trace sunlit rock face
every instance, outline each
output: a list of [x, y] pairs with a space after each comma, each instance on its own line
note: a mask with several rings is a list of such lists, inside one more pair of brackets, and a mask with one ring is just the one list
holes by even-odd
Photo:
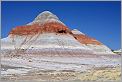
[[45, 24], [46, 22], [50, 23], [48, 22], [55, 22], [65, 25], [65, 24], [61, 22], [57, 16], [52, 13], [48, 11], [45, 11], [41, 13], [34, 19], [35, 20], [27, 24], [28, 25], [38, 24], [41, 25]]
[[[59, 18], [55, 15], [48, 11], [45, 11], [40, 14], [31, 22], [26, 25], [20, 26], [18, 26], [12, 29], [8, 35], [8, 37], [1, 39], [1, 77], [2, 82], [6, 82], [6, 81], [10, 82], [17, 81], [28, 80], [28, 82], [32, 81], [33, 82], [37, 81], [52, 82], [56, 82], [58, 81], [63, 82], [67, 81], [68, 82], [72, 82], [79, 81], [77, 82], [88, 81], [99, 81], [103, 82], [108, 80], [113, 81], [117, 78], [117, 79], [121, 77], [120, 67], [121, 63], [121, 59], [120, 55], [117, 55], [113, 54], [109, 48], [100, 42], [95, 39], [90, 37], [76, 29], [72, 30], [67, 26], [59, 20]], [[117, 67], [117, 69], [114, 68]], [[112, 75], [113, 77], [110, 76]]]
[[33, 21], [30, 23], [26, 25], [22, 26], [18, 26], [15, 28], [13, 28], [11, 32], [10, 33], [10, 34], [17, 35], [33, 35], [34, 34], [47, 32], [50, 33], [54, 32], [57, 33], [70, 33], [70, 31], [66, 25], [60, 21], [58, 17], [50, 12], [49, 11], [45, 11], [43, 12], [37, 16], [34, 20], [35, 21]]
[[101, 43], [95, 39], [90, 37], [89, 37], [81, 32], [75, 29], [76, 30], [72, 30], [73, 35], [75, 38], [76, 39], [81, 43], [83, 44], [87, 44], [85, 45], [89, 44], [102, 45], [102, 43]]
[[[44, 11], [35, 18], [34, 21], [31, 22], [26, 25], [20, 26], [18, 26], [14, 28], [10, 31], [9, 36], [6, 38], [2, 39], [2, 49], [9, 49], [7, 48], [14, 49], [27, 49], [25, 50], [32, 49], [49, 49], [47, 48], [54, 49], [59, 49], [60, 47], [60, 51], [62, 48], [65, 52], [68, 48], [69, 49], [75, 50], [72, 52], [80, 52], [77, 54], [84, 53], [88, 53], [92, 54], [96, 53], [105, 54], [112, 54], [111, 50], [106, 46], [104, 45], [100, 42], [93, 38], [89, 37], [83, 33], [77, 30], [78, 29], [71, 30], [62, 22], [61, 22], [57, 16], [48, 11]], [[78, 49], [79, 51], [76, 50]]]
[[109, 48], [100, 42], [95, 39], [88, 36], [81, 32], [76, 29], [72, 30], [73, 35], [75, 39], [79, 41], [81, 44], [85, 44], [86, 46], [94, 51], [94, 53], [99, 54], [97, 53], [102, 54], [114, 54]]

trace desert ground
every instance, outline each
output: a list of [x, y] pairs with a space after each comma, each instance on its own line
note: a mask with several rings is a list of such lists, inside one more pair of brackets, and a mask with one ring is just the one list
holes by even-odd
[[89, 81], [101, 81], [99, 82], [106, 81], [120, 81], [121, 75], [121, 59], [120, 55], [101, 55], [89, 54], [75, 55], [74, 53], [74, 56], [68, 55], [55, 55], [54, 57], [53, 53], [52, 53], [45, 56], [44, 54], [40, 55], [41, 54], [26, 54], [19, 56], [2, 56], [1, 61], [1, 68], [2, 66], [1, 77], [2, 81], [24, 81], [43, 82], [56, 81], [63, 82], [67, 81], [71, 82], [76, 81], [74, 82]]

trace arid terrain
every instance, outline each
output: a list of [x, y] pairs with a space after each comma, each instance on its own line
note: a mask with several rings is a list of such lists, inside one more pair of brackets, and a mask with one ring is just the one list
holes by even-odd
[[101, 81], [99, 82], [106, 81], [120, 81], [121, 73], [121, 56], [116, 54], [111, 51], [111, 49], [101, 42], [83, 33], [76, 29], [73, 30], [68, 28], [64, 23], [60, 21], [58, 17], [52, 13], [48, 11], [43, 11], [45, 12], [40, 13], [33, 21], [27, 24], [22, 26], [18, 26], [12, 29], [6, 38], [2, 38], [1, 41], [1, 66], [2, 68], [1, 73], [1, 77], [2, 81], [14, 81], [18, 82], [19, 81], [23, 81], [42, 82], [42, 81], [47, 82], [54, 81], [52, 82], [58, 81], [62, 82], [67, 81], [71, 82], [92, 81]]
[[50, 55], [46, 56], [36, 55], [29, 55], [24, 54], [24, 56], [4, 57], [2, 59], [2, 72], [1, 70], [2, 76], [2, 80], [7, 80], [20, 81], [24, 80], [39, 81], [76, 81], [113, 81], [120, 81], [121, 73], [120, 67], [121, 63], [120, 57], [119, 55], [115, 55], [111, 56], [110, 55], [106, 56], [106, 55], [97, 56], [95, 55], [91, 57], [91, 55], [85, 55], [73, 57], [69, 55], [70, 56], [55, 56], [55, 57]]

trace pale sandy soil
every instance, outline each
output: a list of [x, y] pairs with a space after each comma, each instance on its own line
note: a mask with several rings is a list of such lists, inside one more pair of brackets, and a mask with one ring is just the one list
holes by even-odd
[[3, 67], [1, 74], [2, 72], [2, 78], [0, 78], [4, 81], [21, 81], [25, 80], [29, 81], [40, 82], [44, 81], [45, 82], [50, 81], [54, 81], [52, 82], [58, 81], [62, 82], [67, 81], [71, 82], [72, 81], [78, 82], [83, 81], [120, 81], [121, 73], [120, 66], [120, 62], [118, 58], [117, 59], [114, 57], [115, 59], [111, 58], [113, 59], [111, 61], [107, 59], [108, 60], [104, 59], [105, 60], [101, 59], [101, 60], [98, 58], [83, 58], [83, 60], [81, 56], [81, 58], [63, 58], [55, 57], [57, 58], [51, 57], [46, 57], [40, 58], [36, 57], [38, 58], [25, 59], [17, 58], [6, 58], [2, 59], [2, 69]]
[[51, 82], [49, 81], [53, 82], [58, 81], [62, 82], [66, 81], [71, 82], [92, 81], [101, 81], [99, 82], [108, 81], [120, 81], [121, 73], [121, 60], [120, 56], [112, 55], [89, 55], [85, 54], [80, 56], [76, 56], [76, 55], [72, 57], [70, 56], [51, 56], [33, 55], [28, 55], [24, 54], [23, 56], [17, 57], [19, 56], [11, 57], [7, 56], [7, 57], [2, 56], [1, 60], [2, 68], [1, 73], [2, 81], [24, 82], [22, 81], [25, 80], [29, 82], [31, 81], [34, 82]]
[[20, 80], [18, 81], [25, 80], [38, 81], [42, 82], [40, 81], [62, 81], [60, 82], [67, 81], [71, 81], [75, 80], [74, 81], [76, 80], [80, 82], [81, 81], [120, 81], [121, 73], [120, 67], [116, 67], [112, 68], [104, 67], [100, 68], [99, 66], [99, 68], [95, 68], [91, 70], [89, 70], [86, 72], [76, 72], [72, 70], [67, 71], [65, 70], [60, 71], [50, 70], [45, 71], [43, 70], [34, 70], [25, 75], [13, 74], [10, 76], [6, 76], [1, 79], [4, 80], [11, 80], [16, 81]]

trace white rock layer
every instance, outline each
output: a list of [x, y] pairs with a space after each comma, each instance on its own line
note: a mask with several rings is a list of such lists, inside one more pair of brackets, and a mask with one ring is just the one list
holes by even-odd
[[57, 22], [62, 24], [65, 25], [65, 24], [61, 22], [57, 16], [48, 11], [45, 11], [41, 13], [34, 19], [34, 21], [26, 25], [30, 25], [37, 24], [41, 25], [45, 23], [53, 22]]
[[89, 44], [86, 46], [93, 50], [95, 54], [115, 54], [111, 51], [112, 50], [107, 47], [108, 46], [102, 45], [97, 45]]
[[81, 34], [85, 35], [85, 34], [76, 29], [73, 29], [72, 32], [74, 34]]
[[[38, 35], [38, 34], [32, 37], [31, 36], [27, 36], [27, 38], [24, 36], [16, 36], [14, 42], [11, 40], [13, 40], [10, 36], [1, 40], [1, 49], [11, 49], [20, 48], [25, 49], [29, 47], [29, 49], [33, 48], [35, 49], [50, 48], [62, 48], [75, 49], [79, 49], [92, 50], [90, 49], [86, 46], [85, 45], [78, 42], [74, 37], [69, 34], [64, 34], [64, 35], [52, 33], [44, 33], [46, 34], [42, 34]], [[23, 43], [25, 40], [26, 38], [26, 42], [24, 43]]]

